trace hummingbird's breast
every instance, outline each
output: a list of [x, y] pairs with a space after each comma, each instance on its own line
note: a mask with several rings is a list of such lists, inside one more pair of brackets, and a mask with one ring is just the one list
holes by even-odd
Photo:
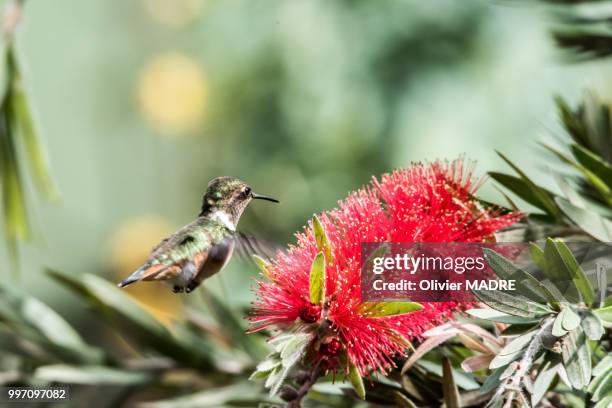
[[189, 292], [198, 286], [206, 279], [219, 272], [226, 264], [230, 259], [234, 249], [234, 239], [227, 237], [219, 243], [211, 247], [207, 252], [194, 256], [194, 263], [197, 268], [196, 272], [186, 285]]
[[210, 249], [207, 261], [204, 264], [202, 269], [205, 274], [208, 272], [213, 272], [209, 275], [206, 275], [205, 278], [211, 276], [219, 271], [224, 267], [231, 257], [234, 249], [235, 243], [234, 239], [228, 237], [219, 244], [215, 245]]

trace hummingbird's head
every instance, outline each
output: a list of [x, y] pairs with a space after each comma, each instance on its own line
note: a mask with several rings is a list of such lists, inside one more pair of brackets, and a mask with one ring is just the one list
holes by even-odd
[[226, 224], [230, 229], [234, 229], [242, 213], [249, 203], [254, 199], [260, 199], [278, 203], [279, 201], [273, 198], [254, 193], [249, 185], [243, 181], [233, 177], [223, 176], [214, 179], [209, 182], [206, 192], [204, 196], [200, 216], [208, 216], [216, 218]]

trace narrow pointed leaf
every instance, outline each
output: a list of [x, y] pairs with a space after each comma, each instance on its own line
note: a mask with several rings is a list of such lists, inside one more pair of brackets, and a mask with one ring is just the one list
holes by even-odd
[[526, 348], [532, 340], [536, 333], [536, 331], [532, 331], [519, 336], [507, 344], [497, 355], [510, 355], [515, 353], [520, 352]]
[[22, 341], [35, 343], [39, 347], [67, 362], [78, 364], [99, 364], [106, 360], [105, 354], [99, 349], [89, 346], [74, 329], [56, 312], [47, 305], [35, 298], [16, 288], [0, 284], [0, 321], [4, 322]]
[[330, 264], [332, 260], [332, 250], [330, 242], [326, 232], [323, 226], [318, 217], [314, 214], [312, 221], [313, 230], [318, 251], [322, 252], [324, 253], [327, 264]]
[[592, 172], [608, 186], [608, 189], [612, 188], [612, 166], [600, 157], [582, 146], [576, 144], [572, 144], [571, 147], [573, 155], [580, 164]]
[[592, 374], [594, 375], [592, 376], [599, 376], [607, 372], [612, 371], [612, 355], [609, 354], [600, 361], [593, 370]]
[[418, 347], [415, 351], [405, 363], [401, 371], [402, 374], [406, 373], [419, 359], [430, 351], [434, 349], [447, 340], [457, 335], [453, 332], [449, 333], [445, 333], [437, 336], [431, 337], [426, 338]]
[[283, 348], [280, 355], [282, 361], [283, 367], [291, 367], [300, 360], [304, 353], [312, 338], [312, 333], [299, 333], [294, 335], [293, 335], [292, 339], [287, 342]]
[[357, 395], [360, 399], [365, 400], [366, 393], [364, 385], [363, 380], [357, 368], [352, 361], [349, 361], [349, 368], [348, 379], [351, 384]]
[[569, 165], [582, 174], [582, 175], [599, 193], [607, 202], [612, 198], [611, 195], [610, 187], [603, 181], [597, 175], [587, 168], [578, 162], [574, 161], [571, 157], [547, 145], [543, 144], [543, 146], [554, 154], [563, 162]]
[[528, 318], [520, 316], [511, 315], [494, 309], [471, 309], [466, 311], [467, 313], [477, 318], [487, 320], [508, 324], [526, 324], [538, 322], [540, 318]]
[[101, 366], [72, 366], [59, 364], [54, 365], [38, 367], [34, 373], [34, 379], [39, 381], [100, 386], [105, 385], [119, 385], [123, 386], [141, 384], [146, 383], [154, 379], [150, 373], [123, 370]]
[[113, 284], [95, 275], [85, 274], [78, 277], [73, 277], [53, 271], [48, 271], [50, 276], [89, 302], [92, 308], [97, 311], [97, 315], [111, 323], [115, 327], [119, 327], [123, 338], [131, 342], [135, 342], [141, 348], [156, 351], [186, 364], [195, 365], [201, 368], [210, 366], [211, 362], [209, 352], [198, 348], [189, 347], [178, 339], [156, 318], [138, 304], [128, 295], [120, 290]]
[[557, 373], [557, 367], [549, 362], [547, 362], [540, 372], [534, 383], [533, 388], [533, 392], [531, 396], [531, 404], [535, 407], [539, 403], [546, 393], [550, 387]]
[[546, 269], [546, 265], [544, 255], [544, 251], [536, 244], [532, 242], [530, 243], [529, 244], [529, 250], [532, 261], [539, 267], [542, 271]]
[[28, 101], [23, 88], [19, 69], [15, 66], [15, 72], [13, 80], [13, 98], [12, 102], [15, 118], [27, 158], [27, 162], [32, 170], [32, 174], [37, 185], [40, 191], [44, 193], [48, 199], [58, 199], [58, 194], [54, 182], [51, 176], [50, 169], [45, 151], [39, 138]]
[[566, 198], [568, 199], [570, 203], [580, 208], [585, 208], [586, 206], [584, 198], [564, 179], [559, 174], [555, 174], [554, 177], [557, 184]]
[[397, 407], [400, 408], [417, 408], [417, 406], [406, 396], [401, 392], [396, 390], [395, 389], [392, 393], [394, 397], [394, 401]]
[[611, 405], [612, 407], [612, 395], [606, 397], [597, 403], [593, 408], [609, 408]]
[[483, 355], [477, 355], [466, 358], [461, 364], [461, 368], [467, 372], [472, 372], [487, 369], [489, 365], [494, 357], [495, 356], [490, 354], [486, 355], [482, 354]]
[[580, 292], [585, 303], [590, 306], [593, 302], [595, 298], [595, 294], [591, 285], [582, 268], [577, 261], [570, 250], [564, 242], [558, 240], [554, 242], [557, 250], [571, 274], [574, 283]]
[[252, 256], [254, 261], [262, 273], [268, 280], [272, 280], [271, 276], [268, 270], [268, 262], [267, 262], [261, 257], [255, 254]]
[[517, 360], [523, 355], [523, 350], [518, 351], [511, 354], [502, 355], [498, 353], [491, 362], [488, 368], [492, 370], [498, 368], [503, 367]]
[[570, 332], [563, 338], [562, 345], [562, 353], [563, 363], [567, 372], [569, 380], [574, 388], [579, 390], [582, 389], [589, 383], [591, 375], [591, 361], [590, 350], [586, 342], [586, 338], [582, 330], [575, 330]]
[[324, 302], [325, 282], [325, 258], [322, 252], [319, 252], [315, 257], [312, 264], [310, 272], [310, 300], [312, 304], [319, 305]]
[[601, 376], [602, 378], [598, 381], [598, 385], [592, 390], [593, 395], [591, 400], [595, 402], [599, 401], [603, 398], [612, 394], [612, 371], [609, 372]]
[[560, 213], [554, 201], [554, 196], [548, 191], [538, 186], [525, 175], [520, 169], [501, 153], [497, 152], [500, 157], [520, 176], [521, 180], [525, 183], [527, 188], [534, 197], [536, 197], [539, 202], [538, 207], [544, 210], [551, 215], [556, 216]]
[[[540, 188], [536, 186], [534, 189], [535, 184], [529, 182], [521, 178], [506, 174], [497, 172], [488, 172], [489, 176], [506, 188], [511, 191], [526, 202], [550, 214], [550, 209], [547, 205], [546, 201], [543, 201], [541, 195], [535, 193], [535, 188]], [[547, 196], [552, 197], [553, 195], [551, 192], [541, 188]]]
[[493, 370], [489, 376], [487, 376], [480, 390], [484, 394], [489, 392], [498, 387], [500, 382], [500, 378], [505, 368], [500, 367]]
[[421, 304], [414, 302], [364, 302], [359, 307], [359, 311], [364, 315], [375, 318], [399, 315], [410, 313], [424, 309]]
[[528, 301], [524, 299], [513, 296], [501, 291], [491, 290], [474, 290], [473, 292], [478, 299], [480, 301], [486, 304], [493, 309], [516, 316], [519, 316], [527, 318], [537, 318], [552, 313], [553, 311], [546, 307], [536, 303]]
[[510, 261], [496, 252], [489, 249], [484, 249], [483, 251], [486, 261], [500, 278], [505, 279], [511, 279], [515, 280], [524, 293], [530, 293], [529, 300], [547, 300], [551, 303], [555, 303], [555, 299], [552, 293], [536, 279], [531, 274], [516, 266]]
[[604, 218], [595, 212], [577, 207], [573, 205], [568, 201], [557, 196], [556, 201], [563, 212], [570, 220], [587, 233], [598, 240], [604, 242], [608, 242], [612, 241], [612, 222]]
[[[269, 386], [270, 388], [270, 395], [275, 396], [280, 389], [291, 369], [289, 365], [288, 367], [283, 366], [278, 369], [278, 371], [275, 370], [268, 378], [268, 380], [272, 379], [272, 380]], [[266, 382], [266, 386], [268, 386], [268, 382]]]
[[454, 379], [452, 367], [450, 361], [447, 357], [444, 357], [442, 362], [443, 368], [443, 395], [446, 408], [461, 408], [461, 400], [457, 386]]
[[609, 306], [594, 310], [593, 309], [593, 313], [600, 319], [605, 322], [609, 324], [612, 324], [612, 306]]

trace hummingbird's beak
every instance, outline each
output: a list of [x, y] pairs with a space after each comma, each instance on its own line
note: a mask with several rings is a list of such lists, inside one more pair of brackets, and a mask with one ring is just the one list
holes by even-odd
[[254, 199], [258, 199], [270, 201], [275, 203], [279, 203], [279, 200], [278, 200], [274, 198], [263, 195], [255, 194], [257, 193], [252, 193], [252, 198]]

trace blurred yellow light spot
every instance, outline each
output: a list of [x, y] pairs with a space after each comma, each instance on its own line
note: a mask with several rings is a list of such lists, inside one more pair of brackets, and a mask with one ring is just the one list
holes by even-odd
[[[110, 256], [109, 263], [114, 277], [117, 282], [125, 278], [145, 262], [154, 246], [173, 232], [173, 228], [165, 219], [155, 216], [145, 216], [132, 219], [117, 228], [110, 237]], [[182, 304], [180, 296], [173, 294], [170, 288], [162, 283], [156, 282], [140, 282], [123, 289], [135, 298], [162, 322], [169, 323], [171, 319], [182, 315]]]
[[189, 23], [199, 16], [202, 10], [203, 2], [202, 0], [143, 0], [145, 8], [152, 18], [157, 22], [161, 24], [173, 27], [179, 27]]
[[141, 110], [146, 118], [154, 128], [164, 134], [171, 135], [183, 135], [192, 132], [198, 128], [201, 123], [206, 106], [207, 98], [207, 89], [204, 75], [201, 69], [192, 59], [177, 53], [169, 53], [156, 57], [145, 66], [140, 78], [138, 93]]

